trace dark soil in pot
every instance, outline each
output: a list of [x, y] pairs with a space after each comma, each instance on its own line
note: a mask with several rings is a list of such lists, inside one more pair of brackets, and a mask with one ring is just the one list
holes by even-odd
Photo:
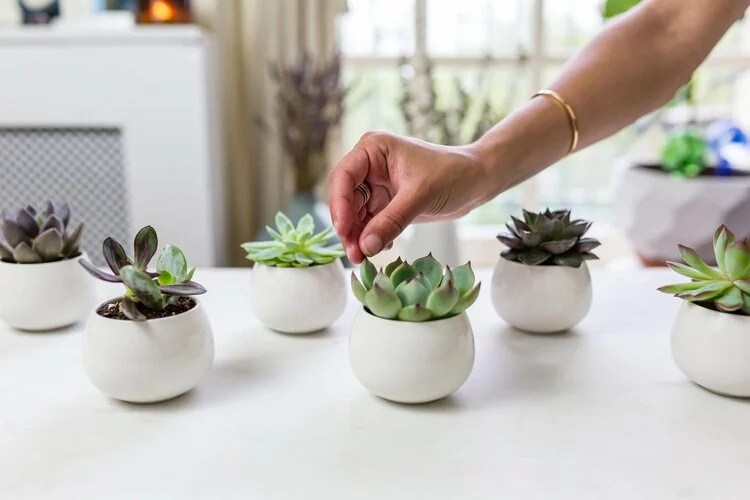
[[[170, 304], [163, 311], [153, 311], [139, 306], [138, 309], [146, 316], [148, 320], [165, 318], [184, 313], [192, 309], [196, 306], [196, 302], [192, 298], [186, 297], [180, 297], [174, 304]], [[119, 305], [122, 298], [117, 298], [101, 305], [96, 311], [100, 316], [111, 319], [130, 321], [130, 319], [123, 315], [120, 311]]]

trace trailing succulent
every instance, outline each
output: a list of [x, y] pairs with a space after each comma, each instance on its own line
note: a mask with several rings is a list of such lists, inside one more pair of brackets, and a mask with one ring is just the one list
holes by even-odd
[[276, 229], [266, 226], [267, 231], [274, 240], [245, 243], [241, 246], [247, 253], [247, 259], [263, 265], [275, 267], [289, 267], [302, 268], [317, 265], [328, 264], [345, 255], [343, 247], [340, 243], [327, 245], [328, 241], [333, 238], [333, 231], [330, 227], [316, 234], [312, 216], [307, 214], [301, 218], [296, 226], [292, 222], [287, 216], [280, 212], [275, 217]]
[[0, 240], [0, 260], [13, 263], [26, 264], [50, 262], [71, 258], [80, 254], [79, 250], [84, 224], [81, 223], [69, 232], [71, 213], [70, 206], [66, 202], [58, 208], [49, 200], [45, 209], [40, 212], [30, 205], [15, 212], [4, 210], [2, 216], [2, 236]]
[[547, 211], [536, 213], [523, 210], [523, 221], [511, 216], [512, 223], [505, 224], [510, 233], [501, 233], [496, 237], [509, 248], [500, 254], [505, 259], [528, 265], [557, 265], [578, 268], [583, 261], [599, 258], [590, 252], [601, 244], [597, 239], [583, 237], [590, 227], [591, 222], [579, 219], [570, 221], [570, 210]]
[[690, 278], [691, 282], [662, 286], [659, 291], [723, 312], [750, 315], [750, 239], [735, 241], [735, 235], [722, 224], [715, 233], [713, 243], [718, 268], [711, 267], [702, 260], [693, 249], [680, 245], [681, 256], [685, 263], [668, 262], [669, 267], [680, 275]]
[[184, 253], [177, 246], [166, 245], [157, 259], [156, 272], [148, 271], [148, 265], [156, 253], [158, 245], [157, 233], [152, 226], [146, 226], [137, 233], [134, 242], [134, 258], [128, 257], [122, 245], [112, 238], [107, 238], [102, 245], [103, 256], [112, 273], [104, 272], [82, 258], [79, 263], [94, 277], [107, 282], [125, 284], [126, 291], [119, 304], [120, 312], [132, 321], [142, 321], [148, 319], [143, 310], [161, 311], [181, 297], [206, 293], [205, 287], [191, 280], [196, 268], [189, 268]]
[[374, 265], [366, 258], [360, 269], [361, 282], [352, 272], [351, 284], [354, 295], [365, 307], [371, 313], [381, 318], [417, 322], [446, 318], [463, 312], [474, 303], [479, 294], [480, 284], [475, 284], [475, 277], [469, 262], [452, 270], [447, 266], [444, 272], [440, 263], [431, 254], [416, 260], [411, 264], [399, 258], [386, 266], [384, 270], [377, 271]]

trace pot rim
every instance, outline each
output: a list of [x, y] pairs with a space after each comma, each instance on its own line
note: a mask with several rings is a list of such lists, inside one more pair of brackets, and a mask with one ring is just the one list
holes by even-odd
[[625, 156], [621, 169], [623, 172], [630, 171], [636, 171], [645, 175], [662, 179], [676, 183], [681, 182], [687, 182], [713, 184], [725, 184], [729, 181], [736, 183], [750, 184], [750, 175], [718, 176], [704, 176], [688, 177], [672, 176], [668, 172], [658, 169], [651, 168], [647, 165], [640, 163], [636, 160]]
[[735, 321], [746, 322], [750, 323], [750, 315], [739, 314], [735, 314], [721, 311], [704, 306], [703, 305], [682, 299], [680, 299], [683, 303], [682, 308], [691, 309], [712, 315], [717, 315], [717, 317], [726, 318]]
[[18, 266], [31, 268], [35, 268], [47, 266], [52, 267], [56, 265], [59, 266], [73, 262], [78, 263], [79, 259], [86, 258], [89, 256], [84, 251], [80, 251], [78, 255], [56, 261], [35, 263], [28, 263], [8, 262], [0, 259], [0, 265], [14, 266]]
[[202, 302], [194, 296], [185, 296], [195, 301], [195, 306], [187, 311], [169, 317], [149, 319], [139, 322], [131, 320], [123, 320], [104, 317], [98, 313], [99, 308], [104, 305], [111, 302], [122, 298], [124, 296], [116, 296], [108, 299], [96, 305], [92, 312], [92, 315], [104, 321], [114, 321], [119, 323], [134, 324], [154, 323], [168, 321], [183, 317], [200, 309], [202, 309]]
[[455, 315], [438, 319], [434, 319], [425, 321], [408, 321], [393, 319], [384, 318], [377, 316], [370, 312], [366, 310], [364, 306], [359, 307], [359, 314], [364, 314], [372, 318], [386, 322], [400, 324], [408, 324], [427, 325], [432, 324], [436, 325], [442, 322], [446, 322], [450, 320], [453, 320], [466, 314], [466, 310], [460, 313]]

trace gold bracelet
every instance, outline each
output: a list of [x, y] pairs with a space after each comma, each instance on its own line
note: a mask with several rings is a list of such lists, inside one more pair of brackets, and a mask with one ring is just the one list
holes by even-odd
[[560, 105], [566, 114], [572, 131], [572, 139], [566, 155], [568, 155], [575, 151], [578, 145], [579, 133], [576, 114], [570, 105], [555, 91], [548, 89], [542, 89], [532, 96], [532, 99], [538, 96], [544, 96], [550, 98]]

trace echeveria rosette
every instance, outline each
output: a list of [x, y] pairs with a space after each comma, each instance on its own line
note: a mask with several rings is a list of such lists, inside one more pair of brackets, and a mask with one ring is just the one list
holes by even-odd
[[535, 213], [523, 210], [524, 221], [512, 216], [512, 223], [505, 224], [509, 232], [500, 234], [496, 237], [509, 248], [500, 254], [505, 259], [528, 265], [557, 265], [578, 268], [585, 261], [599, 258], [591, 251], [601, 244], [597, 239], [584, 237], [592, 223], [581, 219], [571, 220], [569, 210], [550, 211], [548, 208], [545, 212]]
[[53, 262], [76, 257], [81, 253], [79, 249], [84, 226], [82, 222], [73, 229], [69, 230], [71, 211], [67, 203], [62, 204], [58, 209], [53, 202], [48, 201], [44, 211], [38, 211], [31, 205], [16, 211], [4, 210], [2, 214], [2, 228], [0, 240], [0, 260], [12, 263], [27, 264]]
[[718, 268], [711, 267], [703, 261], [693, 249], [680, 245], [681, 255], [685, 263], [668, 262], [669, 267], [676, 272], [691, 279], [691, 282], [668, 285], [658, 289], [662, 292], [672, 294], [679, 298], [706, 306], [723, 312], [750, 315], [750, 239], [736, 240], [733, 233], [722, 224], [717, 230], [714, 236], [714, 251]]
[[139, 308], [144, 308], [155, 311], [161, 311], [180, 297], [203, 294], [207, 290], [201, 285], [191, 280], [196, 269], [189, 267], [185, 256], [181, 249], [173, 245], [166, 245], [157, 258], [156, 272], [148, 271], [148, 265], [156, 254], [158, 246], [158, 237], [153, 227], [147, 225], [137, 233], [134, 242], [134, 258], [130, 258], [120, 243], [110, 237], [103, 242], [102, 249], [103, 255], [111, 273], [99, 269], [83, 258], [79, 262], [90, 274], [101, 280], [112, 283], [123, 283], [127, 289], [120, 303], [120, 311], [128, 318], [134, 321], [142, 321], [148, 318]]
[[291, 267], [300, 268], [328, 264], [345, 255], [343, 247], [340, 243], [328, 245], [329, 240], [333, 239], [333, 229], [329, 227], [316, 234], [312, 215], [307, 214], [301, 218], [295, 226], [285, 214], [278, 212], [275, 218], [276, 229], [266, 226], [267, 231], [274, 240], [245, 243], [241, 246], [247, 253], [247, 259], [260, 264], [275, 267]]
[[480, 284], [475, 284], [475, 277], [470, 263], [451, 269], [446, 266], [444, 271], [441, 265], [431, 254], [416, 260], [411, 264], [398, 258], [379, 271], [365, 258], [360, 268], [361, 282], [353, 272], [351, 276], [351, 284], [354, 295], [365, 307], [371, 313], [381, 318], [415, 322], [419, 322], [446, 318], [460, 314], [470, 307], [479, 295]]

